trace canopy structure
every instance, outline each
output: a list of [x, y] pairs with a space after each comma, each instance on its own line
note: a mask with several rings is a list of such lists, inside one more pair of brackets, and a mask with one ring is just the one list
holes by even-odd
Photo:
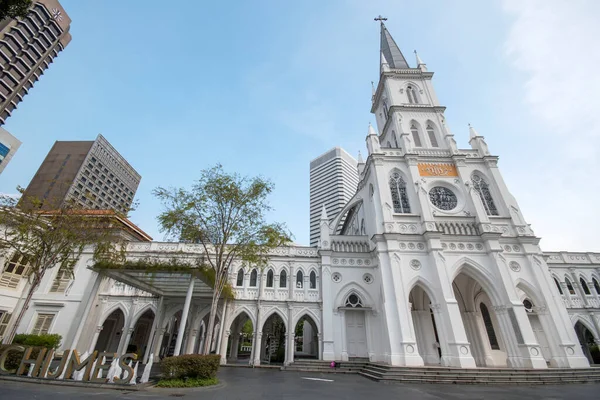
[[193, 271], [151, 271], [153, 272], [137, 269], [117, 269], [93, 268], [93, 270], [115, 280], [126, 284], [133, 287], [150, 293], [156, 296], [175, 297], [186, 297], [190, 284], [192, 273], [196, 276], [195, 283], [193, 287], [193, 298], [202, 297], [211, 298], [213, 293], [212, 287], [205, 282], [202, 275]]

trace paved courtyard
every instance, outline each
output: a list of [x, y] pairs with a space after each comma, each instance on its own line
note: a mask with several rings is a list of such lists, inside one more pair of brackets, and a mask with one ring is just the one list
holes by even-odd
[[0, 399], [13, 400], [37, 399], [42, 400], [59, 399], [63, 400], [87, 398], [91, 400], [115, 399], [166, 399], [176, 397], [210, 399], [244, 400], [263, 399], [325, 399], [329, 400], [342, 399], [456, 399], [465, 400], [474, 399], [499, 400], [522, 399], [575, 399], [579, 400], [600, 398], [600, 384], [545, 386], [528, 387], [443, 385], [406, 385], [377, 383], [356, 375], [297, 373], [263, 369], [231, 368], [223, 368], [218, 375], [223, 384], [216, 388], [200, 389], [152, 389], [141, 391], [121, 391], [11, 382], [0, 380]]

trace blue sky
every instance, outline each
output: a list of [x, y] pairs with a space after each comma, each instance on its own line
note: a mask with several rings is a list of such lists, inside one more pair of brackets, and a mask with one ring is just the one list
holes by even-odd
[[379, 14], [388, 17], [387, 26], [412, 66], [414, 48], [435, 74], [434, 83], [440, 101], [447, 106], [447, 121], [461, 147], [468, 147], [468, 122], [486, 137], [492, 153], [501, 156], [500, 167], [506, 181], [546, 249], [600, 251], [595, 228], [600, 222], [594, 201], [600, 194], [595, 178], [600, 142], [600, 118], [593, 115], [600, 81], [589, 73], [600, 64], [595, 43], [600, 33], [597, 23], [600, 8], [595, 1], [418, 1], [280, 1], [226, 2], [184, 1], [173, 3], [149, 0], [60, 1], [72, 20], [72, 42], [50, 67], [4, 126], [24, 143], [0, 178], [0, 192], [13, 192], [17, 185], [26, 186], [55, 140], [93, 140], [101, 132], [143, 177], [136, 196], [140, 204], [131, 219], [158, 240], [163, 239], [155, 220], [162, 207], [150, 193], [157, 186], [190, 186], [201, 170], [220, 161], [228, 171], [269, 177], [276, 183], [271, 219], [286, 222], [298, 243], [307, 244], [309, 229], [309, 160], [337, 145], [356, 155], [362, 149], [369, 120], [371, 83], [379, 78], [379, 26], [372, 19]]

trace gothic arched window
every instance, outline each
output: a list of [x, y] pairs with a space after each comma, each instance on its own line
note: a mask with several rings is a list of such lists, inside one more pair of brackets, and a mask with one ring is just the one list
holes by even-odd
[[590, 295], [591, 294], [589, 289], [584, 279], [582, 278], [580, 278], [580, 283], [584, 292], [586, 295]]
[[301, 270], [300, 269], [297, 273], [296, 278], [296, 288], [303, 288], [303, 274]]
[[399, 147], [396, 134], [394, 130], [392, 130], [392, 135], [394, 142], [395, 148], [399, 148]]
[[499, 215], [498, 211], [496, 207], [492, 196], [487, 183], [481, 176], [477, 174], [473, 174], [472, 179], [474, 188], [477, 192], [482, 202], [487, 215]]
[[600, 285], [596, 279], [594, 278], [592, 279], [593, 283], [593, 284], [597, 294], [600, 295]]
[[427, 128], [426, 128], [429, 139], [432, 147], [439, 147], [435, 133], [435, 132], [431, 124], [427, 124]]
[[267, 273], [266, 283], [266, 287], [270, 288], [274, 287], [273, 286], [274, 277], [273, 270], [269, 269], [269, 270]]
[[257, 270], [255, 269], [253, 269], [250, 275], [250, 281], [249, 286], [252, 287], [256, 287], [257, 285]]
[[284, 270], [283, 269], [280, 273], [279, 286], [281, 288], [286, 288], [287, 286], [287, 272]]
[[311, 271], [309, 278], [310, 285], [309, 286], [310, 289], [316, 289], [316, 273], [313, 271]]
[[567, 278], [566, 277], [565, 281], [570, 294], [573, 295], [575, 295], [575, 292], [573, 287], [569, 279]]
[[418, 104], [417, 96], [416, 91], [414, 87], [409, 85], [406, 89], [407, 94], [409, 103], [412, 104]]
[[492, 350], [500, 350], [498, 342], [493, 325], [491, 317], [486, 305], [483, 303], [481, 303], [480, 306], [481, 313]]
[[422, 144], [420, 136], [419, 131], [415, 124], [412, 124], [410, 130], [411, 128], [411, 132], [413, 139], [415, 147], [422, 147]]
[[554, 279], [555, 283], [558, 289], [560, 294], [562, 295], [563, 293], [562, 289], [559, 282], [555, 277]]
[[243, 286], [244, 282], [244, 273], [243, 269], [240, 269], [238, 272], [236, 282], [236, 286], [240, 287]]
[[344, 305], [346, 307], [357, 308], [361, 308], [363, 307], [363, 303], [361, 298], [356, 294], [355, 293], [351, 293], [347, 298]]
[[391, 193], [394, 211], [396, 213], [409, 213], [411, 212], [406, 188], [406, 184], [399, 172], [393, 172], [390, 178], [389, 182]]

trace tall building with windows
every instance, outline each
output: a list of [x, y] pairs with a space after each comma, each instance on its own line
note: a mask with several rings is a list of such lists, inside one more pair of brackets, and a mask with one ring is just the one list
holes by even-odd
[[20, 19], [6, 19], [0, 22], [0, 125], [4, 124], [6, 120], [12, 113], [19, 103], [62, 50], [67, 46], [71, 39], [69, 31], [71, 20], [57, 0], [36, 0], [33, 4], [26, 18]]
[[3, 171], [20, 146], [21, 142], [3, 128], [0, 128], [0, 174]]
[[319, 227], [321, 212], [323, 204], [328, 214], [331, 218], [337, 215], [348, 201], [355, 193], [358, 182], [357, 160], [340, 147], [335, 147], [310, 162], [310, 246], [318, 246], [320, 232]]
[[27, 202], [31, 199], [36, 199], [41, 202], [41, 209], [52, 209], [70, 200], [74, 200], [82, 207], [93, 209], [113, 209], [122, 213], [127, 213], [131, 206], [141, 177], [135, 170], [113, 147], [101, 134], [95, 141], [56, 141], [26, 189], [23, 196], [22, 201]]

